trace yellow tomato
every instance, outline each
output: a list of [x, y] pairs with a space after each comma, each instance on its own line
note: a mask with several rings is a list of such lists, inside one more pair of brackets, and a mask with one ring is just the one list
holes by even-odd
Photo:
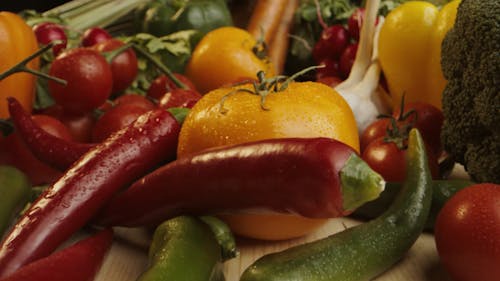
[[[2, 11], [0, 14], [0, 73], [4, 72], [30, 55], [36, 52], [38, 48], [38, 44], [33, 31], [24, 21], [21, 17], [13, 13]], [[34, 98], [36, 77], [28, 73], [16, 73], [0, 81], [0, 118], [6, 118], [9, 116], [7, 106], [6, 97], [11, 96], [16, 97], [27, 111], [31, 111]], [[29, 68], [36, 70], [38, 69], [38, 59], [35, 59], [28, 63]]]
[[[199, 100], [189, 113], [182, 126], [179, 138], [178, 157], [212, 147], [241, 143], [266, 139], [288, 137], [328, 137], [336, 139], [349, 145], [359, 152], [359, 137], [353, 113], [344, 99], [332, 88], [316, 82], [292, 82], [285, 90], [277, 92], [270, 92], [261, 107], [261, 96], [242, 91], [235, 91], [243, 88], [251, 91], [253, 87], [249, 85], [234, 87], [220, 88], [208, 93]], [[233, 232], [241, 236], [269, 240], [278, 240], [299, 237], [309, 233], [325, 223], [325, 219], [313, 219], [292, 215], [270, 214], [224, 214], [220, 216], [230, 225]]]
[[196, 86], [199, 91], [203, 94], [229, 83], [245, 78], [257, 79], [256, 74], [259, 71], [263, 71], [269, 76], [274, 76], [274, 69], [267, 58], [257, 52], [258, 51], [262, 52], [258, 43], [252, 35], [245, 30], [234, 27], [222, 27], [212, 31], [205, 35], [195, 48], [186, 68], [186, 75]]

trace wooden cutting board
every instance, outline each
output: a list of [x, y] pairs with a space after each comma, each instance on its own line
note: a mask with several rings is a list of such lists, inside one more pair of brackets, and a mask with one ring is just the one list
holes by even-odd
[[[151, 233], [141, 228], [115, 228], [116, 237], [112, 247], [108, 254], [96, 279], [98, 281], [135, 281], [147, 265], [147, 254]], [[440, 264], [432, 233], [423, 233], [402, 260], [375, 280], [380, 281], [452, 281]], [[224, 271], [227, 281], [237, 281], [244, 270], [257, 259], [265, 254], [282, 250], [298, 244], [316, 240], [356, 225], [363, 222], [350, 218], [337, 218], [330, 220], [322, 227], [315, 232], [303, 238], [276, 242], [251, 240], [238, 238], [237, 245], [240, 252], [239, 256], [225, 263]], [[458, 166], [453, 171], [452, 178], [467, 178], [462, 166]]]

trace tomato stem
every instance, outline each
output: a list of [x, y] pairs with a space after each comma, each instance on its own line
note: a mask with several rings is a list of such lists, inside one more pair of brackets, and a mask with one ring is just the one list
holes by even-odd
[[0, 81], [15, 73], [24, 72], [28, 73], [47, 79], [52, 80], [65, 86], [67, 83], [65, 80], [52, 76], [40, 71], [34, 70], [26, 66], [32, 60], [53, 47], [58, 42], [54, 41], [54, 42], [48, 44], [41, 48], [31, 55], [27, 57], [9, 69], [2, 73], [0, 73]]

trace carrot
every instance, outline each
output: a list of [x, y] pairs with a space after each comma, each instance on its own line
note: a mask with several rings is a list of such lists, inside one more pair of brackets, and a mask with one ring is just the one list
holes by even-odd
[[263, 39], [265, 43], [269, 44], [274, 36], [277, 29], [280, 24], [282, 16], [289, 1], [287, 0], [258, 0], [251, 15], [248, 23], [247, 30], [248, 32], [258, 39]]
[[283, 71], [287, 54], [289, 43], [289, 35], [293, 22], [294, 14], [298, 5], [299, 0], [289, 0], [284, 12], [281, 18], [280, 23], [271, 42], [269, 46], [268, 53], [270, 61], [273, 63], [275, 70], [275, 74], [281, 74]]

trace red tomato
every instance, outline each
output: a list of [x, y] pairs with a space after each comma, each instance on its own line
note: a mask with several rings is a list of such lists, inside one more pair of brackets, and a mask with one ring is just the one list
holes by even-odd
[[166, 109], [174, 107], [179, 107], [192, 108], [197, 101], [203, 97], [198, 92], [191, 90], [177, 89], [173, 89], [162, 97], [159, 102], [159, 106]]
[[375, 140], [386, 135], [388, 126], [390, 125], [391, 121], [390, 119], [386, 118], [382, 118], [375, 121], [368, 126], [362, 133], [360, 137], [360, 150], [363, 152], [370, 143]]
[[455, 281], [500, 281], [500, 185], [487, 183], [472, 185], [458, 192], [444, 205], [438, 215], [435, 227], [435, 242], [442, 264]]
[[[442, 151], [441, 139], [440, 138], [441, 129], [444, 120], [444, 116], [441, 110], [431, 104], [422, 102], [412, 102], [404, 105], [404, 112], [405, 114], [414, 109], [415, 114], [410, 114], [404, 123], [414, 123], [413, 127], [419, 129], [426, 144], [430, 147], [432, 152], [438, 157], [439, 157]], [[394, 110], [393, 115], [397, 119], [400, 115], [401, 110], [399, 107]]]
[[63, 79], [67, 81], [67, 85], [62, 85], [54, 81], [49, 80], [48, 84], [50, 92], [56, 103], [62, 106], [65, 111], [76, 114], [80, 114], [91, 111], [105, 102], [110, 96], [113, 84], [111, 68], [101, 54], [94, 50], [86, 48], [74, 48], [61, 53], [52, 63], [49, 72], [50, 75]]
[[139, 116], [148, 111], [148, 110], [143, 107], [130, 103], [124, 103], [113, 107], [105, 112], [97, 121], [92, 131], [92, 140], [95, 142], [101, 142], [111, 135], [113, 133], [129, 125], [136, 120]]
[[[128, 88], [135, 79], [137, 75], [138, 71], [138, 63], [136, 55], [133, 49], [129, 48], [114, 57], [111, 62], [111, 67], [113, 83], [112, 93], [118, 93]], [[92, 47], [96, 50], [100, 52], [108, 52], [116, 49], [126, 44], [117, 39], [111, 39], [109, 40], [103, 41], [96, 44]]]
[[125, 94], [116, 98], [112, 101], [108, 101], [103, 104], [98, 108], [102, 111], [106, 111], [110, 109], [114, 106], [116, 106], [122, 104], [133, 104], [137, 106], [142, 107], [147, 110], [151, 110], [155, 108], [156, 108], [156, 104], [144, 96], [137, 94]]
[[62, 25], [50, 22], [45, 22], [35, 25], [33, 29], [38, 42], [43, 45], [46, 45], [55, 41], [60, 41], [60, 43], [53, 45], [52, 50], [53, 54], [57, 56], [60, 52], [66, 48], [67, 44], [67, 38], [66, 33]]
[[[147, 92], [147, 96], [157, 100], [161, 99], [166, 93], [179, 87], [170, 79], [165, 75], [160, 75], [152, 82]], [[196, 87], [190, 80], [190, 79], [183, 75], [178, 73], [174, 73], [174, 76], [188, 88], [186, 89], [197, 91]]]
[[55, 105], [44, 109], [41, 113], [51, 116], [57, 119], [63, 123], [69, 130], [74, 140], [80, 142], [91, 142], [91, 130], [95, 123], [95, 119], [92, 112], [90, 112], [79, 114], [71, 114], [67, 112], [59, 105]]
[[[379, 138], [369, 143], [369, 144], [362, 153], [362, 159], [374, 170], [380, 174], [386, 181], [403, 182], [406, 177], [406, 148], [400, 149], [393, 141], [385, 141], [383, 136]], [[433, 155], [428, 153], [428, 157], [429, 167], [434, 179], [439, 176], [439, 168], [437, 160]]]

